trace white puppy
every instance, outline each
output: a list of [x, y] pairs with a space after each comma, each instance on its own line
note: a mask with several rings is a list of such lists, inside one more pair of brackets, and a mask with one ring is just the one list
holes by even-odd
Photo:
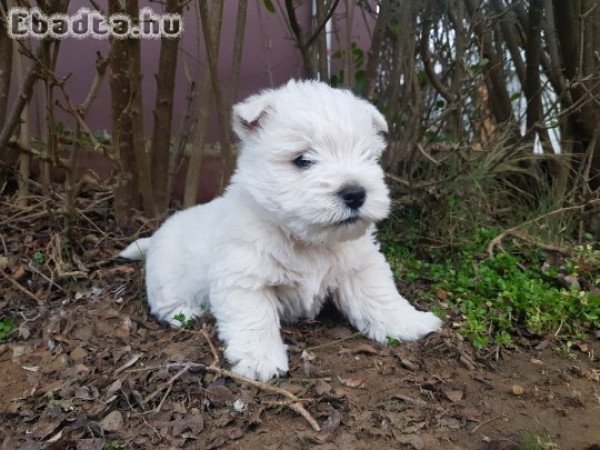
[[385, 342], [387, 337], [412, 341], [438, 329], [442, 323], [433, 313], [416, 311], [397, 291], [391, 271], [374, 238], [374, 223], [386, 217], [391, 203], [378, 160], [385, 147], [382, 133], [387, 131], [386, 121], [374, 106], [345, 90], [334, 89], [323, 83], [292, 81], [279, 89], [262, 91], [233, 107], [233, 128], [241, 140], [237, 169], [225, 194], [212, 202], [179, 212], [166, 221], [152, 237], [138, 240], [125, 249], [119, 256], [139, 260], [146, 254], [146, 284], [151, 313], [175, 326], [181, 325], [174, 317], [180, 313], [191, 319], [200, 315], [209, 307], [217, 321], [219, 335], [226, 345], [225, 355], [236, 373], [264, 381], [289, 371], [286, 349], [280, 334], [280, 322], [316, 317], [327, 297], [331, 297], [353, 326], [375, 341]]

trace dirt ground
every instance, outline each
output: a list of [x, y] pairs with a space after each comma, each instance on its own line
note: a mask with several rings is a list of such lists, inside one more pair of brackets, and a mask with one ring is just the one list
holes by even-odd
[[322, 429], [315, 432], [306, 420], [290, 408], [288, 398], [270, 390], [184, 365], [189, 362], [228, 368], [224, 361], [215, 361], [215, 347], [220, 346], [209, 316], [183, 330], [172, 330], [150, 318], [145, 303], [139, 264], [108, 260], [124, 243], [119, 236], [105, 231], [113, 226], [109, 215], [100, 208], [104, 201], [99, 193], [82, 206], [83, 217], [76, 244], [82, 260], [65, 257], [60, 223], [46, 206], [35, 209], [5, 209], [6, 218], [0, 220], [4, 258], [0, 262], [0, 317], [10, 316], [16, 329], [0, 346], [0, 449], [157, 449], [186, 448], [299, 449], [303, 448], [342, 449], [396, 448], [401, 449], [600, 449], [600, 345], [598, 340], [575, 344], [568, 353], [559, 353], [551, 335], [546, 338], [523, 336], [512, 350], [477, 352], [452, 328], [452, 317], [443, 331], [419, 342], [387, 347], [363, 339], [333, 310], [326, 311], [319, 319], [283, 327], [283, 337], [290, 346], [290, 376], [271, 384], [297, 396]]

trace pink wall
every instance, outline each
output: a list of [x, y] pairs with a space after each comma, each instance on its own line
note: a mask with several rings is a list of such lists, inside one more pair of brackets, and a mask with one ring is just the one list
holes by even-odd
[[[276, 86], [291, 78], [298, 77], [302, 74], [301, 58], [289, 37], [281, 14], [268, 12], [260, 0], [250, 0], [249, 4], [238, 93], [238, 99], [263, 88]], [[206, 59], [201, 30], [195, 10], [194, 0], [187, 7], [184, 16], [184, 26], [178, 60], [173, 125], [174, 134], [178, 132], [186, 104], [186, 98], [190, 87], [185, 75], [185, 70], [197, 84], [201, 84]], [[83, 102], [94, 77], [96, 52], [107, 55], [109, 46], [107, 41], [88, 38], [80, 40], [68, 38], [62, 41], [57, 71], [62, 76], [72, 73], [67, 83], [67, 89], [74, 102]], [[145, 132], [148, 137], [151, 131], [156, 88], [155, 74], [157, 74], [160, 40], [142, 39], [142, 53], [143, 93]], [[226, 0], [222, 30], [222, 44], [219, 61], [220, 81], [226, 84], [229, 80], [238, 1]], [[87, 122], [93, 130], [110, 130], [110, 95], [106, 78], [99, 95], [88, 115]], [[310, 0], [297, 9], [299, 19], [306, 25], [310, 19]], [[74, 13], [81, 7], [91, 7], [86, 0], [72, 0], [68, 13]], [[149, 6], [157, 13], [163, 12], [159, 3], [140, 1], [140, 7]], [[37, 117], [32, 117], [33, 133], [39, 134], [40, 120], [38, 112]], [[72, 127], [75, 122], [67, 115], [61, 112], [58, 118]], [[13, 98], [17, 90], [16, 79], [11, 88]], [[38, 86], [36, 90], [37, 95], [43, 98], [43, 90]], [[107, 1], [99, 1], [100, 7], [107, 9]], [[208, 138], [216, 139], [216, 133]], [[217, 132], [219, 127], [210, 127]]]

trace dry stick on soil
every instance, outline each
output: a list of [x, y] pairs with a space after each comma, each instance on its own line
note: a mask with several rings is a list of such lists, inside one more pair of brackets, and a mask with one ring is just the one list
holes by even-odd
[[15, 288], [28, 297], [32, 299], [38, 303], [42, 302], [41, 301], [37, 296], [25, 288], [19, 283], [11, 277], [3, 272], [4, 271], [0, 271], [0, 276], [11, 283]]
[[312, 351], [318, 349], [322, 349], [322, 348], [341, 343], [346, 341], [351, 340], [357, 337], [361, 337], [363, 333], [359, 332], [357, 332], [347, 337], [332, 341], [322, 344], [307, 348], [306, 350], [308, 351]]
[[316, 431], [320, 431], [321, 429], [318, 423], [304, 407], [301, 402], [307, 401], [299, 398], [290, 392], [282, 388], [269, 384], [250, 379], [222, 368], [209, 366], [199, 363], [194, 363], [188, 362], [186, 363], [175, 363], [166, 365], [168, 369], [175, 369], [196, 370], [210, 372], [225, 376], [239, 382], [248, 384], [261, 390], [277, 394], [287, 398], [291, 402], [285, 405], [302, 416], [311, 426]]
[[220, 359], [218, 351], [216, 347], [213, 343], [208, 333], [208, 331], [204, 324], [200, 332], [207, 342], [210, 348], [211, 352], [213, 356], [213, 362], [211, 363], [211, 367], [216, 367], [220, 364]]
[[51, 278], [36, 269], [31, 262], [27, 266], [29, 270], [43, 278], [49, 283], [50, 287], [50, 288], [54, 286], [55, 287], [65, 294], [67, 294], [67, 292], [64, 288], [59, 285]]
[[116, 376], [117, 375], [123, 371], [134, 365], [143, 355], [144, 354], [139, 353], [137, 354], [136, 354], [125, 363], [113, 372]]
[[181, 377], [185, 373], [190, 369], [190, 363], [186, 363], [180, 370], [178, 373], [171, 377], [168, 381], [146, 397], [144, 400], [145, 405], [153, 399], [161, 392], [163, 391], [165, 387], [168, 387], [166, 394], [164, 395], [159, 404], [152, 412], [159, 412], [166, 398], [170, 392], [175, 381]]
[[580, 204], [567, 207], [560, 208], [549, 212], [515, 226], [508, 229], [503, 232], [490, 241], [487, 247], [487, 250], [489, 257], [493, 257], [495, 247], [500, 245], [503, 240], [508, 236], [516, 232], [521, 228], [548, 217], [565, 212], [577, 210], [582, 210], [587, 206], [596, 204], [600, 204], [600, 199], [594, 199]]
[[495, 417], [480, 423], [476, 426], [470, 431], [471, 434], [474, 433], [482, 427], [490, 423], [503, 418], [503, 416], [498, 416], [496, 417]]
[[[44, 209], [46, 204], [49, 202], [49, 199], [43, 199], [35, 204], [31, 206], [27, 207], [20, 207], [18, 212], [1, 221], [0, 220], [0, 225], [8, 225], [13, 223], [16, 221], [18, 222], [25, 221], [39, 217], [40, 213], [42, 215], [48, 214], [47, 209]], [[7, 205], [10, 206], [20, 206], [17, 204], [15, 205]], [[34, 211], [37, 209], [43, 209], [40, 211]]]
[[[316, 431], [320, 431], [320, 427], [316, 421], [304, 408], [300, 402], [312, 401], [309, 399], [301, 399], [282, 388], [267, 384], [261, 383], [236, 375], [218, 367], [220, 360], [218, 352], [209, 335], [207, 329], [203, 326], [200, 332], [206, 340], [209, 346], [214, 359], [208, 369], [216, 369], [216, 373], [222, 374], [227, 372], [227, 376], [231, 378], [246, 382], [251, 381], [253, 385], [262, 389], [278, 393], [287, 397], [288, 401], [276, 402], [278, 406], [286, 406], [303, 416]], [[180, 371], [166, 383], [168, 389], [155, 411], [159, 411], [166, 398], [170, 392], [174, 381], [191, 368], [190, 363], [186, 363]], [[146, 403], [157, 395], [165, 387], [163, 386], [156, 391], [149, 395], [145, 401]], [[350, 339], [361, 334], [356, 333], [347, 338], [336, 341], [323, 345], [323, 346]], [[167, 367], [173, 367], [172, 364]]]

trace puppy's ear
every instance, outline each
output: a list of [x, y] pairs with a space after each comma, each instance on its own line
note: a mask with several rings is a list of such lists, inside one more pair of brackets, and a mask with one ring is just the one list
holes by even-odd
[[252, 96], [241, 102], [233, 106], [232, 119], [232, 125], [235, 132], [241, 140], [259, 131], [261, 125], [267, 117], [269, 106], [270, 108], [271, 91], [265, 91], [265, 92]]
[[368, 102], [368, 109], [371, 114], [373, 127], [379, 132], [386, 133], [388, 132], [388, 125], [386, 120], [382, 113], [374, 106]]

